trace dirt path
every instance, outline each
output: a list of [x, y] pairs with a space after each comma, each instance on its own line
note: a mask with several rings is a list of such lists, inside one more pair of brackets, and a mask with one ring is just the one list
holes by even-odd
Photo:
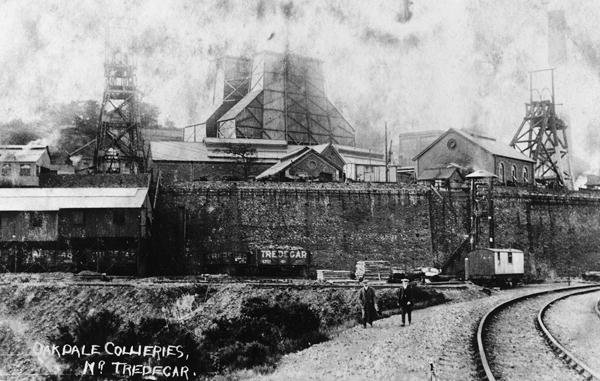
[[246, 378], [260, 380], [431, 380], [430, 363], [433, 363], [435, 373], [439, 380], [466, 380], [477, 379], [473, 332], [483, 314], [496, 304], [516, 296], [562, 285], [546, 285], [499, 292], [485, 298], [431, 307], [413, 312], [413, 325], [401, 327], [401, 317], [397, 315], [375, 322], [373, 328], [364, 329], [358, 326], [345, 330], [332, 340], [311, 347], [303, 351], [284, 356], [274, 373], [267, 375], [256, 375]]

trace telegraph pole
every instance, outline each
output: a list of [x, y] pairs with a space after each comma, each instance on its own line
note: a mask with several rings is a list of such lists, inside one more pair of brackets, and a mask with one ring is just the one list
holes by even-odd
[[388, 145], [387, 122], [385, 122], [385, 137], [384, 148], [385, 152], [384, 156], [385, 162], [385, 183], [389, 182], [388, 164], [389, 160], [388, 153]]

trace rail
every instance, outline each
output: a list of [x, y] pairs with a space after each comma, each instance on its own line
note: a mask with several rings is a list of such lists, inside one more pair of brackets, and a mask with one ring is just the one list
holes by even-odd
[[[589, 368], [583, 361], [579, 359], [571, 352], [558, 342], [558, 341], [550, 332], [544, 323], [543, 318], [548, 309], [556, 302], [572, 296], [598, 291], [600, 288], [597, 289], [585, 290], [558, 297], [545, 305], [539, 312], [537, 318], [537, 324], [543, 333], [551, 348], [557, 353], [559, 358], [564, 359], [568, 365], [582, 375], [587, 373], [587, 379], [593, 379], [600, 380], [600, 374]], [[598, 306], [596, 302], [595, 309], [597, 310]]]
[[[146, 281], [142, 280], [129, 282], [115, 278], [109, 281], [72, 279], [66, 280], [56, 280], [50, 279], [38, 281], [29, 281], [25, 282], [15, 281], [0, 281], [0, 287], [7, 286], [13, 286], [17, 284], [24, 286], [56, 285], [65, 286], [102, 287], [127, 287], [176, 286], [188, 286], [201, 285], [214, 286], [235, 284], [242, 285], [253, 286], [257, 288], [278, 288], [307, 289], [357, 289], [362, 286], [357, 282], [353, 283], [339, 284], [323, 282], [308, 282], [304, 283], [265, 281], [250, 281], [246, 280], [236, 281], [200, 280], [158, 280]], [[434, 283], [424, 284], [419, 284], [419, 288], [434, 289], [465, 289], [469, 286], [463, 283], [459, 283], [442, 282], [439, 284]], [[371, 284], [374, 289], [392, 289], [402, 287], [402, 284], [392, 283]]]
[[596, 288], [600, 289], [598, 284], [590, 285], [570, 287], [566, 287], [538, 292], [520, 296], [509, 300], [494, 307], [487, 312], [480, 321], [478, 326], [476, 338], [479, 356], [479, 359], [485, 373], [485, 378], [490, 381], [495, 381], [496, 379], [492, 371], [486, 355], [483, 340], [483, 333], [491, 318], [493, 316], [498, 312], [511, 305], [524, 300], [548, 294], [573, 290]]

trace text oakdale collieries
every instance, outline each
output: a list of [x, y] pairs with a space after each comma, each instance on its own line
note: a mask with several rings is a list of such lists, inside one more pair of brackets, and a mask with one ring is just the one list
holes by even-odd
[[[139, 345], [129, 346], [108, 342], [102, 345], [51, 345], [35, 342], [33, 346], [33, 354], [39, 356], [53, 356], [57, 358], [75, 357], [86, 360], [83, 364], [82, 375], [112, 375], [129, 377], [137, 375], [149, 377], [156, 377], [189, 379], [189, 375], [196, 375], [186, 364], [172, 365], [172, 361], [168, 361], [170, 365], [155, 365], [163, 359], [178, 359], [182, 361], [187, 361], [189, 356], [181, 345]], [[133, 363], [137, 357], [142, 363]], [[84, 359], [88, 357], [94, 359], [94, 361]], [[124, 358], [120, 362], [119, 358]]]

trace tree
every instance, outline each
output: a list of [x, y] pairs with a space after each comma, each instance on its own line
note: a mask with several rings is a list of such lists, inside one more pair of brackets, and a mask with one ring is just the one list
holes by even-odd
[[40, 136], [33, 132], [25, 130], [26, 131], [15, 131], [10, 134], [5, 144], [14, 145], [25, 145], [31, 142], [40, 138]]
[[225, 147], [224, 152], [233, 156], [234, 156], [237, 165], [232, 168], [232, 174], [234, 178], [238, 177], [236, 173], [239, 165], [242, 168], [244, 180], [248, 179], [250, 170], [253, 162], [257, 160], [256, 153], [256, 149], [250, 144], [226, 143]]

